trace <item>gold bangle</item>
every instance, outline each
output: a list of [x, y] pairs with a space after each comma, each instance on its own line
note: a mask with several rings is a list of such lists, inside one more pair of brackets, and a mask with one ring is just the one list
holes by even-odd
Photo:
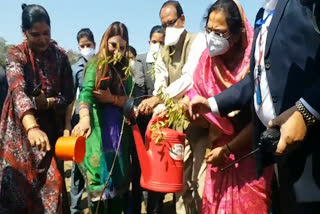
[[31, 129], [38, 128], [39, 128], [39, 125], [37, 124], [32, 124], [34, 125], [30, 125], [30, 126], [26, 128], [26, 132], [28, 135], [28, 133]]
[[29, 114], [28, 114], [24, 116], [22, 120], [23, 127], [24, 127], [26, 131], [27, 133], [30, 129], [35, 128], [39, 128], [39, 126], [34, 116], [35, 115]]

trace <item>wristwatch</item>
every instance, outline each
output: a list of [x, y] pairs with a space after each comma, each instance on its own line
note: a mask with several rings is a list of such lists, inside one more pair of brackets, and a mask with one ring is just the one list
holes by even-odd
[[300, 100], [296, 102], [296, 106], [297, 110], [301, 113], [305, 122], [307, 126], [311, 126], [315, 124], [317, 121], [316, 117], [307, 110], [309, 109], [305, 108], [305, 107]]

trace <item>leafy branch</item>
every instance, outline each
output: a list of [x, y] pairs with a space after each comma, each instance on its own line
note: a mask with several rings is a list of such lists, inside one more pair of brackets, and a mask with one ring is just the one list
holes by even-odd
[[156, 144], [160, 143], [161, 142], [166, 138], [165, 133], [161, 130], [164, 128], [168, 127], [176, 130], [180, 129], [184, 130], [188, 127], [189, 123], [188, 117], [187, 117], [183, 108], [180, 104], [171, 98], [170, 98], [168, 94], [164, 93], [163, 88], [164, 87], [162, 87], [158, 89], [157, 95], [162, 102], [164, 103], [166, 110], [166, 116], [165, 114], [166, 120], [164, 121], [159, 121], [152, 125], [151, 127], [152, 135], [154, 139]]
[[118, 43], [116, 47], [118, 51], [114, 54], [111, 56], [107, 56], [106, 50], [105, 47], [102, 51], [101, 57], [99, 58], [98, 63], [98, 68], [100, 69], [104, 68], [103, 67], [106, 63], [114, 67], [115, 66], [118, 64], [122, 64], [123, 66], [122, 71], [124, 71], [125, 77], [126, 80], [128, 77], [133, 75], [133, 70], [131, 66], [130, 67], [131, 61], [131, 59], [129, 60], [127, 65], [124, 65], [123, 62], [123, 57], [120, 51], [120, 47]]
[[[177, 129], [184, 130], [188, 127], [189, 123], [188, 117], [185, 114], [183, 107], [177, 102], [164, 92], [163, 87], [160, 87], [157, 93], [157, 97], [164, 103], [166, 110], [166, 116], [165, 114], [166, 120], [164, 121], [159, 121], [151, 126], [152, 137], [157, 145], [164, 140], [166, 136], [164, 132], [163, 133], [163, 128], [171, 128], [177, 130]], [[172, 63], [172, 57], [175, 53], [175, 50], [170, 53], [170, 46], [165, 46], [163, 51], [161, 51], [161, 57], [170, 64]], [[157, 68], [154, 62], [152, 65], [152, 69], [146, 73], [150, 74], [153, 80], [155, 79], [155, 75], [157, 71]], [[156, 53], [153, 56], [156, 62], [160, 54]]]

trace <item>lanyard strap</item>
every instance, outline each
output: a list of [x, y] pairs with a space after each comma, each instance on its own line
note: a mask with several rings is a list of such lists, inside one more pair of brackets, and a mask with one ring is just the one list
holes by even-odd
[[274, 14], [275, 10], [271, 10], [268, 14], [266, 18], [264, 20], [263, 17], [256, 21], [255, 26], [256, 24], [256, 28], [261, 28], [263, 24], [265, 24], [267, 22], [268, 18]]
[[[261, 105], [262, 103], [262, 98], [260, 82], [261, 82], [262, 63], [263, 51], [263, 45], [262, 41], [263, 33], [261, 29], [260, 31], [260, 35], [259, 42], [258, 47], [259, 45], [259, 56], [257, 70], [257, 76], [255, 81], [256, 83], [256, 100], [258, 105]], [[260, 19], [256, 22], [256, 26], [257, 28], [261, 28], [263, 24], [264, 24], [267, 22], [268, 18], [274, 14], [274, 10], [273, 10], [271, 11], [270, 11], [265, 19], [262, 18]]]

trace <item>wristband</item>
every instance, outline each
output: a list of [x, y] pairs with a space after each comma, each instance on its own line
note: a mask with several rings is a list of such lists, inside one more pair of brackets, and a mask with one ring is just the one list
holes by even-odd
[[296, 107], [297, 109], [301, 114], [302, 115], [305, 122], [307, 126], [311, 126], [315, 124], [317, 121], [316, 117], [309, 112], [305, 107], [300, 100], [296, 102]]

